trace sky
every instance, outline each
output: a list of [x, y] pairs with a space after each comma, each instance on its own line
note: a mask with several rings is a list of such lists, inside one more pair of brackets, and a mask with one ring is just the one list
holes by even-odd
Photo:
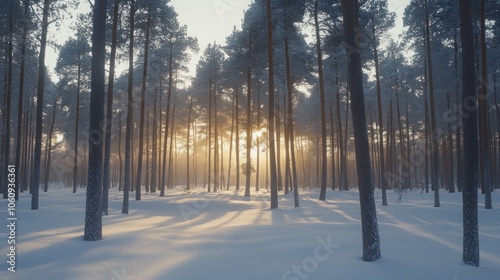
[[[224, 45], [226, 37], [231, 34], [234, 27], [240, 28], [244, 12], [253, 0], [170, 0], [171, 4], [178, 14], [180, 23], [188, 26], [188, 35], [198, 38], [200, 50], [199, 54], [193, 56], [189, 66], [191, 76], [195, 75], [196, 65], [200, 56], [207, 45], [214, 42]], [[396, 25], [391, 34], [395, 36], [400, 33], [403, 27], [402, 18], [403, 13], [410, 0], [388, 0], [389, 4], [389, 10], [396, 12], [397, 16]], [[49, 35], [60, 44], [63, 44], [72, 31], [67, 31], [71, 23], [67, 22], [61, 26], [60, 30], [49, 30]], [[52, 76], [54, 76], [54, 69], [57, 59], [57, 53], [53, 48], [49, 47], [47, 51], [47, 58], [46, 63]], [[83, 0], [80, 9], [88, 9], [88, 3]]]

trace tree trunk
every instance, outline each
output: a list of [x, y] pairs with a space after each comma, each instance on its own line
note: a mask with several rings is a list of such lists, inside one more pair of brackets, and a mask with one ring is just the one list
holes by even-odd
[[190, 153], [190, 132], [191, 122], [192, 108], [193, 102], [191, 98], [189, 98], [189, 109], [187, 126], [188, 130], [187, 131], [186, 150], [186, 190], [190, 190], [190, 161], [189, 157]]
[[344, 140], [342, 126], [342, 120], [340, 110], [340, 89], [338, 81], [338, 77], [337, 79], [337, 90], [336, 94], [337, 122], [337, 134], [339, 153], [340, 170], [339, 179], [339, 190], [344, 190], [346, 187], [347, 183], [346, 172], [346, 168], [344, 158], [345, 158], [344, 147]]
[[319, 200], [326, 201], [327, 174], [327, 158], [326, 123], [325, 94], [324, 86], [323, 67], [323, 62], [321, 46], [321, 41], [319, 28], [318, 11], [318, 1], [320, 0], [315, 0], [314, 5], [314, 19], [315, 25], [316, 47], [318, 67], [320, 94], [321, 127], [321, 172], [320, 195]]
[[463, 254], [462, 259], [465, 264], [478, 267], [480, 262], [479, 249], [478, 218], [478, 193], [477, 189], [478, 183], [478, 175], [479, 145], [478, 141], [477, 112], [470, 108], [476, 108], [476, 76], [474, 64], [475, 50], [474, 46], [472, 22], [472, 0], [460, 0], [461, 42], [462, 40], [462, 53], [467, 55], [462, 55], [462, 75], [463, 82], [462, 105], [462, 111], [467, 113], [467, 117], [463, 116], [462, 118], [464, 134], [464, 177], [462, 189], [463, 205]]
[[236, 133], [236, 141], [235, 145], [236, 163], [235, 174], [236, 172], [235, 187], [236, 191], [239, 191], [240, 181], [240, 165], [239, 167], [240, 161], [240, 147], [239, 126], [239, 92], [237, 88], [236, 87], [234, 92], [235, 96], [235, 107], [236, 125], [236, 129], [235, 127]]
[[359, 32], [357, 13], [355, 5], [357, 1], [342, 0], [346, 49], [348, 64], [348, 81], [351, 94], [352, 110], [352, 115], [354, 132], [356, 155], [356, 160], [360, 198], [362, 228], [363, 250], [363, 261], [375, 261], [381, 257], [380, 250], [380, 241], [379, 237], [371, 169], [367, 131], [364, 100], [363, 85], [363, 78], [361, 58], [361, 50], [356, 43], [357, 32]]
[[482, 184], [484, 188], [485, 198], [485, 209], [492, 209], [491, 184], [491, 168], [490, 145], [490, 129], [488, 123], [489, 110], [488, 105], [488, 84], [487, 61], [487, 56], [485, 16], [486, 0], [481, 0], [480, 10], [481, 12], [481, 74], [480, 86], [481, 84], [479, 99], [479, 117], [480, 153], [480, 159], [482, 163], [482, 167], [480, 170], [483, 179]]
[[[245, 197], [250, 197], [250, 190], [251, 168], [251, 153], [252, 137], [252, 133], [251, 106], [251, 69], [252, 68], [248, 67], [247, 74], [247, 116], [246, 131], [247, 137], [246, 142], [246, 163], [245, 174], [246, 178], [245, 185]], [[249, 45], [251, 49], [251, 41]]]
[[[257, 134], [256, 145], [256, 166], [255, 187], [255, 191], [259, 191], [259, 174], [260, 146], [260, 136], [261, 135]], [[257, 124], [256, 129], [257, 133], [260, 133], [260, 128], [261, 130], [260, 123], [260, 86], [259, 89], [257, 93], [257, 101], [255, 105], [257, 116], [256, 122]]]
[[[387, 197], [386, 193], [387, 183], [385, 175], [385, 158], [383, 140], [383, 116], [382, 109], [381, 92], [380, 71], [378, 53], [378, 44], [376, 41], [373, 46], [374, 59], [375, 65], [376, 84], [377, 98], [378, 121], [379, 135], [379, 161], [380, 175], [380, 185], [382, 192], [382, 205], [387, 207]], [[375, 29], [372, 23], [372, 34], [375, 39]]]
[[133, 53], [134, 45], [134, 28], [135, 22], [134, 20], [136, 8], [135, 5], [135, 0], [131, 0], [130, 14], [129, 55], [128, 82], [127, 114], [125, 142], [125, 159], [124, 184], [123, 188], [124, 192], [123, 197], [122, 213], [128, 214], [129, 206], [129, 194], [131, 183], [131, 156], [132, 152], [131, 148], [131, 140], [133, 128], [132, 126], [133, 118], [133, 72], [134, 68], [133, 59], [134, 51]]
[[207, 149], [208, 153], [208, 180], [207, 178], [208, 187], [207, 191], [211, 193], [211, 170], [212, 158], [211, 160], [212, 151], [211, 153], [212, 147], [212, 117], [212, 80], [210, 77], [209, 84], [209, 94], [208, 99], [209, 97], [208, 114], [208, 129], [207, 133], [208, 145]]
[[163, 163], [162, 168], [160, 197], [164, 196], [166, 180], [166, 176], [167, 154], [168, 130], [169, 126], [169, 119], [171, 100], [172, 91], [173, 77], [173, 47], [171, 42], [170, 48], [169, 61], [169, 77], [167, 97], [166, 117], [165, 126], [164, 140], [163, 147]]
[[176, 101], [174, 97], [174, 99], [172, 111], [172, 124], [170, 132], [170, 137], [169, 158], [168, 168], [167, 183], [167, 187], [171, 190], [174, 186], [174, 178], [173, 157], [173, 149], [175, 145], [174, 142], [174, 131], [175, 117]]
[[439, 192], [439, 185], [438, 181], [439, 175], [439, 146], [438, 148], [439, 139], [438, 130], [436, 124], [436, 117], [434, 95], [433, 68], [431, 51], [430, 30], [430, 25], [428, 5], [428, 1], [425, 0], [425, 31], [427, 58], [428, 69], [429, 87], [430, 102], [431, 126], [431, 140], [432, 160], [433, 162], [432, 167], [431, 178], [431, 182], [434, 192], [434, 207], [440, 207]]
[[219, 186], [219, 166], [218, 162], [219, 158], [219, 143], [218, 120], [217, 99], [217, 85], [215, 82], [214, 84], [213, 104], [214, 110], [214, 169], [214, 182], [213, 191], [216, 192]]
[[51, 124], [49, 130], [49, 132], [47, 136], [47, 144], [45, 148], [46, 148], [47, 154], [47, 162], [45, 171], [44, 182], [44, 192], [47, 192], [50, 174], [51, 161], [52, 145], [52, 137], [55, 123], [55, 119], [57, 104], [57, 98], [54, 102], [53, 107]]
[[38, 78], [37, 95], [36, 125], [35, 140], [35, 145], [33, 163], [33, 170], [31, 184], [32, 193], [31, 208], [33, 210], [37, 210], [39, 206], [39, 190], [40, 176], [41, 154], [42, 131], [43, 121], [43, 103], [45, 84], [45, 59], [48, 24], [48, 19], [50, 0], [44, 0], [43, 8], [42, 31], [41, 41], [40, 45]]
[[[290, 62], [289, 52], [288, 35], [285, 30], [285, 59], [286, 67], [287, 89], [288, 96], [287, 109], [287, 123], [288, 137], [289, 147], [287, 147], [287, 152], [290, 148], [291, 165], [291, 169], [292, 181], [294, 196], [294, 206], [299, 207], [298, 181], [297, 174], [296, 160], [295, 153], [294, 135], [293, 112], [293, 83], [291, 75], [291, 71]], [[284, 26], [287, 26], [286, 22]], [[289, 166], [287, 162], [287, 167]]]
[[141, 93], [141, 101], [139, 133], [139, 147], [138, 162], [136, 182], [136, 200], [141, 200], [141, 192], [142, 172], [144, 137], [145, 100], [145, 95], [147, 83], [147, 77], [148, 57], [149, 51], [150, 33], [151, 21], [151, 17], [148, 13], [146, 28], [145, 42], [144, 51], [144, 56], [143, 75]]
[[[23, 139], [23, 133], [22, 135], [23, 114], [24, 92], [25, 66], [25, 61], [26, 47], [28, 28], [28, 24], [27, 19], [23, 23], [23, 27], [21, 45], [21, 55], [20, 68], [19, 85], [18, 108], [17, 130], [16, 153], [15, 165], [16, 167], [16, 177], [21, 178], [20, 183], [15, 185], [15, 201], [19, 200], [20, 184], [24, 184], [23, 179], [26, 176], [22, 176], [23, 172], [22, 171], [27, 164], [25, 160], [21, 169], [21, 144], [27, 137], [26, 132]], [[23, 1], [24, 5], [24, 18], [28, 19], [30, 10], [29, 7], [29, 0]]]
[[[235, 118], [238, 118], [235, 114], [235, 97], [233, 93], [233, 97], [232, 104], [233, 105], [231, 115], [231, 124], [230, 143], [229, 152], [228, 167], [227, 184], [226, 189], [229, 190], [230, 188], [231, 170], [232, 156], [233, 148], [234, 134], [234, 130]], [[238, 138], [237, 141], [239, 140]]]
[[[454, 165], [453, 144], [453, 135], [451, 123], [449, 123], [448, 126], [448, 139], [449, 151], [448, 149], [449, 157], [449, 165], [448, 163], [449, 169], [449, 177], [448, 175], [449, 181], [449, 193], [453, 193], [455, 192], [454, 179]], [[447, 96], [447, 104], [448, 110], [451, 110], [450, 105], [450, 93], [448, 93]], [[457, 150], [459, 149], [457, 146]]]
[[150, 192], [152, 193], [156, 192], [157, 182], [157, 175], [158, 153], [159, 155], [158, 146], [158, 140], [157, 111], [157, 97], [158, 91], [157, 87], [155, 87], [154, 94], [153, 108], [152, 141], [152, 150], [151, 173], [151, 179]]
[[[5, 111], [6, 116], [4, 120], [5, 120], [5, 138], [4, 142], [5, 154], [4, 165], [0, 167], [2, 171], [0, 175], [5, 174], [10, 160], [10, 150], [11, 138], [10, 134], [11, 130], [11, 110], [12, 88], [13, 64], [13, 34], [14, 32], [13, 27], [14, 23], [13, 12], [13, 3], [10, 3], [9, 23], [8, 32], [7, 54], [8, 60], [7, 87], [5, 105], [6, 110]], [[8, 180], [3, 180], [0, 184], [3, 190], [3, 199], [8, 199]]]
[[119, 131], [118, 142], [118, 151], [120, 168], [119, 179], [119, 191], [122, 191], [123, 185], [123, 180], [122, 182], [123, 176], [123, 165], [121, 148], [122, 138], [122, 129], [123, 131], [122, 122], [122, 113], [123, 112], [119, 111], [119, 120], [118, 127]]
[[[458, 191], [462, 192], [463, 174], [462, 145], [461, 141], [462, 139], [462, 135], [460, 123], [460, 112], [461, 108], [457, 105], [456, 114], [457, 117], [456, 122], [456, 133], [455, 131], [456, 139], [456, 147], [457, 169], [457, 183]], [[458, 63], [458, 44], [457, 35], [455, 32], [454, 39], [454, 56], [455, 78], [455, 95], [457, 104], [461, 104], [459, 96], [460, 86], [459, 74]]]
[[103, 191], [102, 210], [104, 215], [108, 215], [108, 206], [109, 196], [110, 180], [109, 176], [110, 168], [111, 146], [111, 137], [112, 119], [113, 113], [112, 109], [114, 84], [115, 66], [116, 59], [117, 37], [118, 14], [119, 10], [119, 0], [114, 0], [113, 13], [112, 35], [111, 42], [110, 62], [109, 71], [108, 83], [107, 102], [107, 108], [105, 134], [104, 168], [103, 171]]
[[105, 29], [106, 21], [106, 1], [96, 1], [94, 5], [92, 44], [91, 84], [90, 117], [90, 125], [89, 129], [91, 133], [89, 140], [89, 163], [86, 208], [84, 236], [84, 240], [90, 241], [94, 241], [102, 239], [102, 214], [101, 210], [102, 202], [102, 184], [103, 158], [101, 122], [104, 118], [105, 75], [105, 32], [101, 31]]
[[276, 158], [275, 140], [274, 121], [274, 109], [275, 105], [274, 94], [274, 79], [273, 44], [273, 35], [271, 0], [267, 0], [266, 10], [267, 14], [267, 47], [268, 51], [269, 83], [269, 114], [268, 118], [269, 126], [269, 153], [270, 175], [271, 179], [270, 183], [271, 191], [271, 204], [270, 208], [273, 209], [278, 208], [278, 198], [277, 181]]

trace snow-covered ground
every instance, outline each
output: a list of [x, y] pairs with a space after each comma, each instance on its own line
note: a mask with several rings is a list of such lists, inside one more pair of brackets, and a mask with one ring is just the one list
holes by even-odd
[[[95, 242], [83, 241], [83, 232], [85, 197], [85, 189], [78, 189], [78, 194], [72, 194], [70, 189], [51, 189], [47, 193], [40, 192], [40, 210], [30, 211], [30, 196], [23, 193], [17, 205], [16, 246], [16, 273], [7, 271], [7, 246], [8, 226], [0, 226], [1, 264], [0, 279], [35, 279], [39, 280], [80, 279], [104, 279], [233, 280], [328, 279], [351, 280], [357, 279], [490, 280], [500, 279], [500, 191], [493, 194], [494, 210], [483, 210], [484, 197], [480, 195], [480, 229], [481, 267], [475, 268], [461, 264], [462, 230], [461, 194], [441, 193], [441, 208], [433, 208], [432, 194], [416, 192], [405, 193], [402, 202], [396, 203], [396, 193], [389, 192], [389, 207], [381, 207], [379, 193], [377, 193], [377, 206], [383, 258], [370, 264], [361, 260], [361, 237], [358, 192], [327, 191], [327, 202], [317, 201], [318, 190], [301, 192], [301, 208], [293, 208], [293, 196], [280, 196], [280, 209], [270, 210], [267, 192], [254, 193], [250, 200], [233, 191], [206, 194], [202, 188], [186, 193], [180, 188], [168, 191], [163, 199], [156, 194], [143, 194], [143, 201], [131, 200], [129, 216], [121, 214], [121, 194], [114, 190], [110, 191], [110, 214], [103, 218], [103, 240]], [[4, 199], [1, 203], [0, 220], [7, 225], [7, 203]]]

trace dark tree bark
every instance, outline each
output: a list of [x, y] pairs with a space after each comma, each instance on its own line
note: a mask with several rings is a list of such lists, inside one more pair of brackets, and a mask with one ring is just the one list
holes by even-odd
[[[232, 102], [233, 108], [232, 106], [231, 119], [231, 124], [230, 143], [229, 154], [228, 165], [228, 169], [227, 182], [226, 189], [229, 190], [230, 188], [231, 171], [232, 155], [233, 150], [234, 134], [234, 130], [235, 118], [238, 118], [235, 114], [235, 96], [233, 92]], [[239, 141], [239, 140], [240, 139], [236, 140]]]
[[427, 83], [428, 85], [427, 72], [427, 63], [424, 63], [424, 119], [425, 126], [424, 130], [425, 144], [424, 150], [425, 148], [425, 167], [424, 165], [425, 171], [425, 192], [428, 193], [429, 191], [429, 161], [430, 163], [429, 155], [430, 137], [429, 119], [428, 106], [428, 90]]
[[[251, 69], [252, 68], [248, 67], [247, 74], [247, 115], [246, 132], [247, 136], [246, 143], [246, 163], [245, 174], [246, 178], [245, 185], [245, 192], [244, 197], [250, 197], [250, 190], [251, 168], [251, 151], [252, 139], [252, 135], [251, 104], [251, 90], [252, 92], [251, 83]], [[249, 44], [249, 49], [251, 49], [251, 41]]]
[[436, 123], [436, 117], [434, 95], [433, 67], [431, 51], [430, 30], [430, 24], [428, 2], [429, 1], [425, 0], [425, 34], [427, 61], [428, 68], [429, 90], [429, 102], [431, 118], [431, 140], [432, 162], [431, 182], [434, 193], [434, 207], [440, 207], [439, 190], [439, 184], [438, 180], [439, 176], [439, 146], [438, 131]]
[[272, 19], [271, 0], [267, 0], [266, 10], [267, 14], [267, 39], [269, 78], [269, 112], [268, 116], [269, 128], [269, 157], [270, 173], [271, 181], [270, 179], [271, 197], [271, 204], [270, 208], [273, 209], [278, 208], [278, 198], [277, 181], [276, 158], [275, 140], [274, 117], [275, 98], [274, 87], [274, 75], [273, 52], [273, 34]]
[[[259, 163], [260, 157], [260, 139], [259, 135], [257, 135], [256, 144], [256, 165], [255, 186], [255, 191], [259, 191], [259, 177], [260, 165], [259, 167], [260, 161]], [[260, 87], [259, 85], [259, 89], [257, 92], [257, 101], [255, 105], [255, 109], [257, 113], [256, 122], [257, 123], [256, 128], [257, 132], [260, 132], [261, 127], [260, 122]]]
[[[379, 161], [380, 171], [380, 185], [382, 193], [382, 205], [387, 207], [387, 194], [386, 196], [387, 181], [385, 175], [385, 158], [383, 140], [383, 119], [381, 95], [380, 69], [379, 65], [378, 50], [378, 42], [375, 42], [373, 46], [373, 50], [375, 66], [376, 84], [377, 100], [378, 120], [379, 152]], [[372, 22], [372, 35], [375, 39], [375, 27]]]
[[214, 169], [214, 181], [213, 192], [217, 192], [218, 187], [219, 183], [219, 166], [218, 162], [219, 158], [219, 143], [218, 120], [217, 99], [217, 85], [215, 82], [214, 87], [213, 99], [214, 115]]
[[[298, 181], [297, 174], [297, 170], [295, 152], [294, 134], [293, 113], [293, 83], [291, 75], [291, 69], [290, 64], [288, 34], [285, 28], [285, 56], [287, 84], [288, 101], [287, 104], [287, 119], [288, 141], [289, 147], [287, 147], [287, 152], [289, 151], [291, 159], [291, 180], [293, 188], [294, 196], [294, 206], [299, 207]], [[289, 167], [288, 161], [286, 166]], [[285, 23], [285, 27], [288, 25]], [[332, 150], [333, 152], [333, 145]], [[285, 17], [286, 20], [286, 14]]]
[[173, 78], [173, 47], [171, 42], [170, 48], [169, 61], [169, 79], [168, 84], [167, 101], [166, 114], [165, 127], [163, 153], [162, 173], [161, 182], [160, 197], [163, 197], [165, 192], [166, 176], [167, 154], [168, 131], [169, 125], [169, 120], [171, 101], [172, 90]]
[[[456, 130], [455, 134], [456, 138], [456, 156], [457, 162], [456, 166], [457, 172], [457, 183], [458, 191], [461, 192], [462, 190], [463, 163], [462, 156], [462, 135], [460, 123], [460, 116], [459, 111], [460, 113], [461, 108], [457, 106], [456, 115], [457, 117], [456, 122]], [[454, 55], [455, 81], [455, 96], [457, 103], [461, 103], [459, 95], [460, 87], [459, 73], [458, 64], [458, 42], [457, 35], [455, 32], [454, 37]]]
[[488, 102], [488, 84], [487, 61], [487, 56], [485, 16], [486, 0], [481, 0], [480, 8], [481, 36], [480, 42], [481, 48], [481, 72], [479, 104], [479, 115], [480, 155], [480, 160], [482, 163], [482, 168], [480, 169], [481, 175], [483, 179], [481, 183], [483, 187], [485, 196], [485, 209], [492, 209], [491, 184], [491, 168], [490, 145], [490, 128], [488, 122], [489, 113]]
[[42, 32], [40, 47], [39, 60], [38, 82], [37, 89], [37, 99], [36, 120], [35, 145], [33, 159], [33, 167], [31, 185], [32, 194], [31, 207], [32, 210], [37, 210], [39, 206], [39, 190], [40, 176], [41, 154], [42, 131], [43, 121], [43, 110], [45, 82], [45, 59], [48, 25], [48, 19], [50, 0], [44, 0], [43, 5]]
[[92, 44], [92, 62], [91, 83], [90, 118], [89, 159], [88, 184], [87, 189], [86, 210], [85, 221], [84, 240], [93, 241], [102, 239], [102, 215], [101, 211], [102, 201], [102, 195], [103, 147], [102, 134], [100, 125], [104, 117], [105, 76], [105, 32], [101, 31], [105, 29], [106, 21], [106, 1], [102, 0], [97, 0], [94, 5]]
[[208, 112], [208, 129], [207, 133], [208, 145], [207, 149], [208, 155], [208, 174], [207, 172], [208, 177], [207, 181], [208, 185], [207, 191], [211, 193], [211, 167], [212, 161], [211, 157], [212, 153], [212, 104], [212, 80], [210, 77], [209, 84], [209, 90], [208, 95], [209, 93], [208, 99], [209, 97]]
[[113, 98], [114, 83], [115, 67], [116, 56], [117, 40], [117, 30], [119, 6], [119, 0], [114, 0], [113, 13], [112, 35], [111, 44], [110, 61], [108, 82], [107, 103], [107, 109], [105, 133], [105, 145], [104, 158], [103, 181], [103, 193], [102, 210], [104, 215], [108, 215], [108, 203], [110, 183], [110, 166], [111, 144], [111, 136], [112, 118], [113, 114], [112, 110]]
[[[455, 192], [454, 173], [454, 166], [455, 162], [454, 161], [453, 140], [453, 133], [451, 123], [451, 121], [448, 125], [448, 142], [449, 148], [448, 146], [449, 161], [449, 165], [448, 163], [449, 169], [449, 176], [448, 174], [449, 182], [449, 193], [453, 193]], [[447, 96], [447, 104], [448, 110], [451, 110], [450, 105], [450, 93], [448, 93]], [[459, 147], [457, 147], [458, 151]]]
[[151, 178], [150, 183], [151, 181], [150, 192], [152, 193], [156, 192], [157, 184], [157, 178], [158, 178], [157, 174], [158, 154], [159, 154], [158, 147], [159, 145], [157, 137], [158, 133], [157, 118], [157, 101], [158, 89], [156, 86], [154, 91], [153, 110], [153, 118], [152, 131], [153, 129], [152, 136], [152, 153], [151, 174]]
[[464, 114], [462, 118], [463, 125], [464, 155], [464, 173], [462, 190], [463, 204], [463, 263], [478, 267], [480, 262], [479, 249], [478, 218], [478, 192], [477, 187], [479, 183], [478, 176], [479, 169], [478, 165], [479, 155], [477, 112], [475, 109], [477, 105], [476, 88], [476, 78], [474, 58], [475, 52], [472, 23], [472, 0], [460, 0], [461, 41], [462, 41], [462, 77], [463, 81], [462, 108]]
[[321, 46], [321, 41], [319, 28], [318, 11], [318, 0], [315, 0], [314, 5], [314, 19], [315, 25], [316, 47], [318, 67], [320, 94], [321, 127], [321, 172], [320, 195], [319, 200], [326, 201], [327, 174], [327, 148], [326, 125], [326, 120], [325, 97], [324, 81], [323, 72], [323, 62]]
[[130, 7], [130, 23], [129, 46], [129, 57], [127, 101], [127, 113], [125, 143], [125, 162], [124, 181], [123, 192], [124, 190], [123, 198], [122, 213], [128, 214], [129, 206], [129, 195], [131, 184], [131, 167], [132, 147], [131, 142], [133, 127], [132, 128], [133, 116], [133, 71], [134, 67], [133, 60], [134, 53], [133, 52], [134, 45], [135, 17], [135, 13], [136, 9], [135, 4], [135, 0], [131, 0]]
[[118, 130], [119, 128], [118, 134], [119, 132], [118, 141], [118, 148], [119, 164], [120, 168], [119, 177], [119, 191], [122, 191], [123, 185], [123, 164], [121, 147], [122, 141], [122, 129], [123, 131], [122, 122], [122, 113], [123, 112], [119, 111], [118, 122]]
[[44, 181], [44, 192], [48, 192], [48, 186], [50, 175], [51, 162], [52, 146], [52, 138], [54, 129], [56, 112], [57, 106], [57, 102], [58, 100], [56, 99], [53, 104], [52, 115], [52, 117], [48, 135], [47, 136], [47, 140], [45, 150], [46, 148], [46, 155], [47, 161], [45, 170]]
[[75, 136], [73, 166], [73, 193], [76, 193], [76, 191], [78, 180], [78, 154], [79, 132], [79, 123], [80, 107], [80, 103], [81, 81], [81, 63], [80, 61], [78, 65], [77, 76], [77, 87], [76, 108], [75, 131]]
[[240, 185], [240, 172], [239, 167], [240, 159], [239, 130], [239, 93], [238, 88], [235, 88], [234, 92], [235, 96], [235, 107], [236, 125], [235, 129], [236, 131], [236, 138], [235, 149], [236, 163], [235, 174], [236, 172], [235, 187], [236, 191], [239, 191]]
[[357, 1], [353, 0], [342, 0], [346, 49], [348, 65], [348, 81], [351, 94], [353, 127], [354, 132], [359, 191], [360, 196], [363, 248], [363, 261], [375, 261], [381, 257], [380, 248], [380, 241], [379, 237], [373, 186], [371, 168], [365, 111], [363, 87], [363, 78], [361, 58], [361, 50], [356, 39], [359, 31], [357, 13]]
[[[7, 89], [5, 93], [6, 97], [4, 107], [5, 105], [5, 114], [6, 116], [4, 120], [5, 122], [4, 147], [5, 156], [4, 161], [4, 165], [0, 167], [2, 170], [1, 175], [5, 174], [9, 163], [10, 157], [10, 150], [11, 138], [10, 134], [11, 130], [11, 110], [12, 88], [13, 66], [13, 44], [14, 22], [13, 7], [13, 3], [10, 3], [9, 24], [8, 30], [7, 49], [7, 62], [8, 66], [7, 75]], [[8, 199], [8, 180], [4, 180], [0, 183], [3, 194], [3, 199]]]
[[190, 151], [190, 137], [191, 119], [193, 103], [193, 102], [191, 98], [189, 98], [189, 109], [187, 127], [188, 128], [187, 133], [186, 150], [186, 190], [190, 190], [190, 157], [189, 159]]
[[[26, 161], [23, 162], [23, 168], [21, 168], [21, 144], [23, 141], [22, 129], [23, 119], [24, 88], [25, 72], [25, 62], [26, 46], [28, 30], [28, 21], [30, 9], [29, 6], [29, 0], [23, 1], [24, 5], [24, 16], [22, 36], [21, 43], [21, 55], [20, 68], [19, 85], [18, 108], [17, 130], [16, 153], [15, 166], [16, 164], [16, 177], [24, 178], [26, 176], [19, 176], [24, 173], [22, 171], [26, 165]], [[15, 199], [18, 200], [19, 198], [20, 187], [18, 186], [21, 184], [16, 184], [15, 189]], [[28, 138], [25, 132], [24, 139]]]
[[146, 28], [144, 52], [143, 75], [141, 91], [140, 119], [139, 130], [139, 147], [138, 162], [136, 182], [136, 200], [141, 200], [141, 193], [142, 173], [144, 141], [144, 129], [145, 107], [145, 97], [147, 82], [147, 74], [148, 60], [150, 37], [151, 17], [152, 16], [148, 14]]

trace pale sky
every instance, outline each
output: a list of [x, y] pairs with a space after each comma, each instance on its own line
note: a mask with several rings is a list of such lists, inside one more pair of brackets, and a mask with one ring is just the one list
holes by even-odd
[[[190, 75], [195, 75], [195, 67], [200, 55], [208, 44], [215, 42], [224, 45], [226, 37], [231, 34], [234, 26], [240, 29], [244, 11], [248, 8], [252, 0], [170, 0], [171, 4], [178, 13], [180, 24], [188, 26], [188, 35], [198, 38], [200, 53], [192, 58], [190, 65]], [[389, 4], [389, 10], [397, 12], [396, 26], [392, 33], [395, 35], [401, 32], [402, 28], [402, 15], [410, 0], [388, 0]], [[71, 32], [63, 31], [68, 28], [68, 24], [64, 24], [62, 30], [58, 31], [49, 29], [49, 37], [56, 40], [61, 44], [67, 39]], [[56, 51], [49, 47], [47, 51], [47, 56], [46, 63], [51, 73], [54, 74], [54, 69], [57, 59], [57, 55]], [[81, 8], [88, 6], [87, 1], [82, 1]]]

